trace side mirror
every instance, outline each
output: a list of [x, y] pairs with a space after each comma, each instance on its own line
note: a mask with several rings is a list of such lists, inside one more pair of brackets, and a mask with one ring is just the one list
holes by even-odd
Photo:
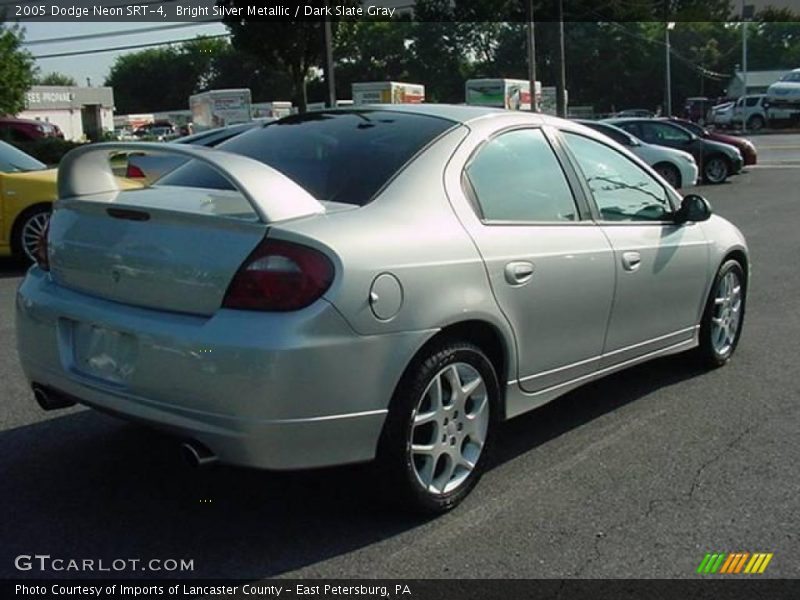
[[699, 222], [708, 220], [713, 212], [710, 204], [707, 199], [696, 194], [689, 194], [683, 198], [680, 208], [674, 213], [674, 219], [676, 223], [681, 224], [688, 222]]

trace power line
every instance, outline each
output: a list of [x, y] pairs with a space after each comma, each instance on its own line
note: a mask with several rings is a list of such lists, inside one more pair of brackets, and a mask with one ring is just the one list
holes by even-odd
[[[195, 41], [198, 38], [186, 38], [182, 39], [172, 40], [167, 41], [106, 48], [81, 51], [75, 51], [32, 56], [35, 59], [43, 59], [82, 55], [102, 53], [135, 49], [168, 45], [176, 43]], [[202, 40], [227, 38], [232, 35], [229, 33], [210, 36], [203, 36]]]
[[210, 24], [219, 23], [219, 21], [199, 21], [201, 22], [184, 23], [165, 25], [161, 26], [147, 27], [125, 30], [119, 30], [108, 32], [78, 35], [56, 38], [25, 41], [21, 44], [24, 46], [30, 46], [34, 45], [78, 41], [83, 40], [139, 34], [149, 32], [191, 27]]

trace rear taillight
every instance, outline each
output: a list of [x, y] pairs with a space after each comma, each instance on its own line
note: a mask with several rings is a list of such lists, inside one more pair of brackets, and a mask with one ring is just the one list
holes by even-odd
[[37, 265], [43, 270], [49, 271], [50, 267], [49, 265], [48, 248], [49, 220], [38, 237], [35, 252], [35, 257]]
[[125, 176], [128, 178], [145, 178], [145, 174], [140, 167], [132, 164], [128, 163]]
[[328, 257], [320, 251], [296, 243], [267, 239], [260, 243], [239, 269], [228, 287], [222, 306], [226, 308], [269, 311], [289, 311], [304, 308], [322, 296], [329, 287], [334, 277], [334, 267]]

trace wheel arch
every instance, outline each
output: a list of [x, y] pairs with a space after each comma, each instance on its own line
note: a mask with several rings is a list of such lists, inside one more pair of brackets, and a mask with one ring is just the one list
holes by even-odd
[[745, 290], [747, 290], [749, 286], [750, 266], [749, 259], [746, 252], [740, 248], [736, 248], [726, 252], [717, 268], [718, 269], [729, 260], [735, 260], [741, 265], [745, 280]]
[[499, 393], [500, 419], [505, 421], [505, 385], [508, 375], [507, 370], [513, 363], [514, 340], [508, 340], [503, 332], [497, 326], [486, 320], [475, 318], [471, 318], [443, 326], [420, 346], [406, 366], [397, 384], [401, 385], [408, 372], [416, 366], [432, 347], [444, 341], [459, 341], [471, 343], [482, 350], [493, 365], [498, 381]]
[[653, 165], [652, 168], [657, 171], [659, 167], [665, 167], [673, 170], [677, 178], [676, 188], [681, 188], [683, 184], [681, 170], [673, 163], [667, 160], [661, 160]]

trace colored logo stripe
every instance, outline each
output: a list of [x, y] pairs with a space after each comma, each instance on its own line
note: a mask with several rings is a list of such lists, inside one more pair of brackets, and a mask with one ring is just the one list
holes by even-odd
[[738, 553], [706, 553], [696, 571], [698, 574], [737, 574], [741, 573], [750, 574], [760, 574], [764, 572], [767, 566], [773, 557], [773, 553], [757, 553], [751, 554], [747, 552], [740, 552]]

